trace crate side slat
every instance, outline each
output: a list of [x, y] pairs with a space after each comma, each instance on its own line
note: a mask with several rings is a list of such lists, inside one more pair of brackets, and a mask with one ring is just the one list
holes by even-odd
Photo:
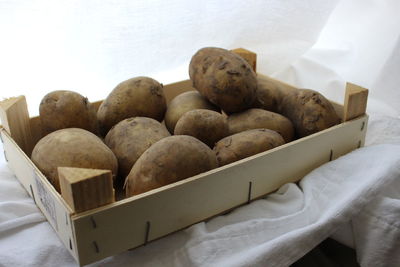
[[44, 215], [59, 237], [74, 258], [77, 260], [76, 245], [75, 239], [73, 233], [73, 225], [71, 219], [72, 212], [68, 206], [54, 188], [26, 155], [4, 129], [0, 128], [1, 135], [3, 142], [4, 151], [10, 168], [27, 192]]
[[153, 240], [236, 207], [247, 202], [249, 194], [249, 183], [252, 182], [251, 199], [257, 198], [275, 190], [285, 183], [297, 181], [313, 169], [330, 160], [336, 158], [357, 148], [365, 140], [365, 128], [361, 126], [367, 122], [367, 116], [363, 116], [357, 119], [350, 121], [274, 149], [208, 172], [144, 194], [117, 202], [108, 206], [81, 214], [72, 217], [77, 238], [80, 264], [87, 264], [143, 244], [147, 241]]

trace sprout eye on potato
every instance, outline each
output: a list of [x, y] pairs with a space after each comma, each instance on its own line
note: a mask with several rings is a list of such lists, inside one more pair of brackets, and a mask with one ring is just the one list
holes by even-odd
[[192, 58], [189, 67], [189, 75], [195, 89], [196, 89], [211, 102], [219, 107], [227, 113], [239, 112], [248, 108], [253, 104], [256, 94], [257, 83], [256, 74], [248, 63], [238, 55], [230, 51], [221, 48], [207, 47], [199, 50]]
[[286, 142], [293, 140], [294, 134], [294, 130], [292, 122], [287, 118], [277, 113], [272, 112], [261, 109], [250, 109], [240, 113], [231, 114], [228, 118], [229, 131], [231, 135], [237, 133], [252, 129], [256, 129], [263, 128], [273, 130], [279, 133], [283, 137]]
[[225, 116], [220, 113], [209, 110], [197, 109], [190, 111], [186, 112], [179, 120], [176, 125], [174, 133], [176, 135], [187, 135], [192, 136], [198, 139], [209, 146], [209, 147], [213, 148], [216, 142], [225, 137], [229, 134], [228, 124]]
[[204, 109], [211, 110], [219, 112], [221, 110], [211, 103], [198, 92], [196, 91], [190, 91], [180, 94], [171, 100], [168, 106], [165, 116], [164, 120], [167, 128], [171, 134], [174, 133], [175, 126], [178, 121], [182, 115], [191, 110], [198, 109]]
[[123, 181], [130, 171], [134, 164], [144, 151], [150, 147], [150, 146], [163, 138], [170, 136], [170, 135], [166, 128], [159, 122], [153, 119], [144, 117], [136, 117], [123, 120], [116, 125], [110, 130], [105, 138], [105, 143], [111, 149], [118, 159], [119, 171], [118, 171], [120, 179]]
[[166, 109], [166, 99], [162, 88], [163, 86], [155, 80], [148, 77], [137, 77], [125, 81], [117, 85], [117, 86], [108, 96], [99, 107], [97, 114], [101, 133], [104, 135], [115, 125], [124, 119], [137, 116], [148, 117], [161, 121], [163, 120]]
[[111, 171], [115, 180], [118, 169], [117, 159], [111, 150], [104, 144], [100, 138], [88, 131], [77, 128], [69, 128], [55, 131], [42, 138], [35, 146], [31, 155], [31, 159], [40, 170], [60, 193], [60, 185], [57, 170], [58, 167], [73, 167], [99, 169], [106, 169]]
[[293, 122], [297, 136], [299, 137], [303, 137], [331, 127], [337, 124], [341, 121], [331, 103], [321, 94], [315, 91], [307, 89], [298, 89], [286, 95], [283, 99], [280, 107], [282, 114], [289, 118]]
[[126, 195], [129, 196], [135, 195], [178, 181], [207, 171], [217, 167], [218, 165], [215, 153], [205, 144], [191, 136], [180, 135], [167, 137], [154, 144], [141, 155], [134, 165], [126, 180]]
[[98, 127], [96, 111], [93, 105], [88, 100], [88, 99], [77, 93], [72, 91], [62, 90], [49, 92], [41, 101], [39, 109], [41, 124], [43, 133], [46, 134], [60, 129], [69, 128], [80, 128], [85, 129], [98, 135]]

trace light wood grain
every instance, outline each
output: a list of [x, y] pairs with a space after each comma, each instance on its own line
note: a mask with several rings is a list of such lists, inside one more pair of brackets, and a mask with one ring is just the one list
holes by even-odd
[[30, 157], [34, 145], [30, 126], [29, 117], [25, 96], [19, 96], [7, 99], [0, 102], [0, 116], [4, 129], [10, 134], [13, 139], [24, 152]]
[[73, 211], [77, 213], [95, 208], [114, 202], [114, 198], [112, 174], [110, 170], [103, 170], [82, 168], [64, 167], [58, 167], [58, 173], [60, 181], [61, 194], [64, 199], [70, 206]]
[[368, 89], [366, 89], [360, 86], [351, 83], [347, 83], [346, 85], [346, 89], [344, 105], [344, 111], [343, 120], [346, 121], [356, 118], [364, 114], [365, 114], [367, 105], [368, 93]]
[[257, 61], [257, 57], [256, 53], [253, 52], [245, 49], [243, 48], [232, 49], [231, 51], [239, 55], [248, 62], [254, 71], [256, 72]]

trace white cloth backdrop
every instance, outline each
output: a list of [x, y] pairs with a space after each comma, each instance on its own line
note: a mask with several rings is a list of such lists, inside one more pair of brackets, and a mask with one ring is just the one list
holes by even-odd
[[[245, 47], [257, 52], [259, 56], [258, 70], [299, 86], [319, 90], [330, 98], [342, 102], [345, 81], [351, 81], [371, 89], [368, 109], [370, 117], [367, 136], [367, 146], [320, 167], [305, 177], [299, 185], [287, 184], [274, 194], [205, 223], [201, 223], [140, 248], [104, 260], [93, 265], [122, 266], [288, 266], [331, 234], [340, 241], [355, 248], [361, 266], [400, 266], [400, 99], [398, 70], [400, 66], [400, 18], [397, 14], [400, 9], [400, 2], [395, 0], [307, 1], [152, 1], [4, 1], [0, 2], [0, 97], [26, 94], [31, 114], [36, 116], [38, 104], [43, 95], [51, 90], [64, 89], [76, 90], [94, 100], [103, 99], [118, 82], [134, 76], [147, 75], [166, 83], [187, 78], [187, 66], [191, 55], [202, 46]], [[74, 261], [24, 190], [7, 168], [4, 158], [0, 157], [0, 266], [75, 266]]]

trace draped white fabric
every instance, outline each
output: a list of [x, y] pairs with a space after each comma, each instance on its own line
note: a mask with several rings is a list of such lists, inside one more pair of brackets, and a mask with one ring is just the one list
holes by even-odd
[[[145, 75], [167, 83], [187, 78], [189, 58], [197, 49], [208, 45], [229, 48], [244, 47], [257, 52], [259, 71], [301, 87], [312, 88], [339, 102], [343, 102], [345, 80], [370, 88], [368, 107], [370, 118], [367, 134], [367, 146], [320, 167], [305, 177], [299, 184], [287, 184], [275, 193], [223, 216], [201, 223], [137, 249], [108, 258], [93, 265], [123, 266], [288, 266], [331, 234], [338, 240], [355, 248], [360, 266], [400, 266], [399, 225], [400, 203], [400, 79], [398, 72], [400, 65], [400, 2], [393, 0], [375, 0], [325, 1], [309, 0], [280, 1], [276, 0], [258, 1], [182, 1], [44, 1], [0, 0], [0, 97], [26, 94], [31, 115], [38, 114], [38, 105], [43, 95], [52, 90], [65, 89], [78, 91], [93, 101], [104, 98], [116, 84], [130, 77]], [[0, 161], [0, 266], [75, 266], [76, 264], [30, 198], [9, 170], [1, 152]]]

